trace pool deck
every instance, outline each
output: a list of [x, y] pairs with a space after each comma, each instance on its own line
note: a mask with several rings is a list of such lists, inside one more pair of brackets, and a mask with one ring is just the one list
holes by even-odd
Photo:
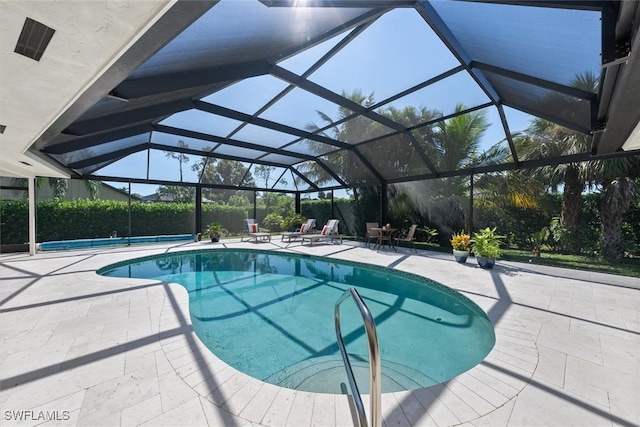
[[427, 276], [466, 295], [487, 312], [496, 329], [496, 346], [480, 365], [443, 384], [425, 389], [382, 395], [384, 426], [639, 426], [640, 418], [640, 279], [499, 261], [493, 270], [481, 270], [471, 258], [465, 265], [455, 263], [452, 255], [423, 251], [375, 251], [357, 243], [303, 245], [276, 240], [254, 243], [231, 239], [219, 243], [197, 242], [46, 252], [31, 257], [26, 254], [0, 254], [0, 426], [60, 425], [65, 426], [354, 426], [352, 410], [347, 396], [295, 391], [260, 382], [233, 369], [208, 352], [191, 329], [186, 290], [179, 285], [143, 279], [106, 278], [94, 274], [97, 269], [111, 263], [145, 255], [194, 249], [225, 248], [256, 248], [319, 255], [380, 265]]

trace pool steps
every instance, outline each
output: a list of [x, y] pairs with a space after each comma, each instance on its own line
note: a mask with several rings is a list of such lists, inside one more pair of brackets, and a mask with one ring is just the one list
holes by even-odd
[[[311, 358], [288, 367], [268, 378], [265, 381], [279, 386], [298, 390], [336, 394], [343, 394], [347, 392], [340, 386], [348, 383], [342, 360], [336, 355]], [[439, 383], [424, 373], [407, 366], [382, 359], [381, 364], [381, 379], [383, 392], [395, 392], [416, 389]], [[350, 354], [354, 375], [366, 394], [369, 388], [368, 371], [369, 366], [366, 357]]]

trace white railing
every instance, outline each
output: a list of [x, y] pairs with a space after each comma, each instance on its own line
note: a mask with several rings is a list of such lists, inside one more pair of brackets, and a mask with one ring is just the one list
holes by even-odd
[[[380, 427], [382, 422], [381, 411], [381, 385], [380, 381], [381, 373], [379, 348], [376, 328], [374, 320], [368, 308], [355, 288], [348, 288], [335, 304], [334, 318], [337, 340], [342, 356], [344, 362], [349, 383], [357, 411], [359, 427]], [[367, 418], [362, 400], [345, 347], [340, 326], [340, 304], [349, 297], [352, 297], [358, 308], [362, 316], [368, 340], [369, 354], [370, 390], [370, 405], [371, 424], [367, 424]]]

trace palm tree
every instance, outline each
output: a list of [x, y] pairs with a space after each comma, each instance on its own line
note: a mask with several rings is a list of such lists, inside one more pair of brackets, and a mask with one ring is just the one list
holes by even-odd
[[[305, 130], [316, 134], [343, 142], [353, 144], [370, 138], [375, 131], [375, 127], [369, 119], [359, 116], [345, 122], [343, 120], [352, 115], [352, 111], [345, 107], [339, 105], [336, 122], [327, 114], [320, 111], [317, 112], [323, 123], [323, 127], [315, 123], [310, 123], [305, 126]], [[357, 155], [351, 150], [337, 148], [325, 155], [323, 160], [329, 168], [333, 170], [335, 174], [349, 184], [358, 182], [368, 175]], [[315, 162], [307, 162], [301, 165], [300, 170], [311, 180], [319, 184], [324, 184], [334, 180], [328, 173]], [[343, 91], [341, 96], [368, 109], [375, 104], [374, 94], [364, 95], [361, 90], [356, 89], [350, 95]], [[306, 140], [311, 152], [319, 154], [325, 152], [325, 144], [312, 140]], [[358, 191], [354, 189], [354, 195], [357, 199]]]
[[48, 178], [49, 185], [53, 188], [54, 194], [54, 199], [64, 199], [67, 194], [69, 186], [69, 182], [65, 179], [53, 178]]
[[[480, 148], [480, 140], [489, 126], [484, 112], [480, 110], [474, 112], [458, 115], [452, 118], [438, 123], [435, 141], [435, 166], [438, 171], [451, 171], [497, 162], [504, 154], [495, 150], [492, 155], [482, 155]], [[441, 191], [440, 195], [445, 198], [462, 196], [466, 194], [469, 186], [469, 177], [450, 177], [442, 180]], [[455, 108], [455, 113], [459, 113], [465, 109], [465, 105], [459, 104]]]
[[[564, 185], [560, 222], [569, 238], [569, 245], [574, 251], [579, 248], [580, 216], [583, 201], [582, 194], [587, 186], [597, 186], [601, 188], [600, 214], [601, 246], [603, 259], [613, 262], [619, 262], [623, 256], [621, 243], [623, 214], [638, 196], [639, 191], [637, 182], [631, 174], [636, 173], [640, 162], [637, 156], [632, 158], [624, 158], [575, 163], [539, 168], [531, 172], [547, 181], [550, 187]], [[562, 156], [588, 152], [590, 145], [588, 136], [565, 128], [561, 126], [538, 118], [527, 131], [528, 136], [519, 142], [523, 160], [545, 157]], [[573, 87], [597, 93], [599, 82], [594, 73], [586, 73], [576, 77], [572, 83]]]
[[[548, 183], [549, 187], [556, 188], [561, 184], [563, 185], [563, 195], [560, 219], [560, 224], [567, 232], [567, 236], [572, 236], [572, 239], [565, 243], [567, 247], [576, 250], [579, 241], [578, 237], [580, 233], [580, 215], [582, 211], [582, 194], [591, 173], [588, 162], [580, 162], [550, 166], [546, 166], [526, 171], [529, 176], [539, 179]], [[541, 119], [535, 119], [529, 129], [525, 130], [526, 135], [522, 138], [517, 140], [516, 144], [523, 160], [528, 160], [572, 155], [586, 152], [589, 148], [588, 136], [568, 129], [554, 123]]]
[[[438, 171], [450, 171], [501, 163], [505, 162], [510, 155], [507, 145], [501, 140], [483, 152], [480, 145], [483, 136], [489, 125], [484, 111], [479, 110], [472, 112], [458, 115], [448, 120], [439, 122], [435, 142], [435, 166]], [[436, 205], [444, 216], [448, 212], [458, 212], [459, 219], [471, 233], [473, 228], [469, 202], [471, 182], [471, 176], [456, 176], [439, 180], [439, 185], [436, 189], [439, 201]], [[493, 174], [482, 174], [474, 179], [474, 189], [482, 190], [484, 199], [488, 200], [500, 177]], [[455, 216], [453, 216], [454, 222], [445, 225], [440, 234], [442, 240], [448, 240], [449, 234], [459, 227], [455, 222]], [[459, 103], [455, 109], [456, 114], [464, 111], [466, 107]]]
[[[560, 226], [566, 230], [567, 241], [563, 244], [574, 252], [579, 250], [580, 222], [580, 215], [582, 211], [582, 194], [592, 173], [590, 169], [593, 163], [586, 162], [543, 167], [528, 171], [529, 175], [549, 183], [549, 187], [556, 188], [561, 184], [563, 185], [563, 195], [560, 219]], [[520, 157], [525, 160], [566, 156], [588, 152], [590, 145], [590, 136], [570, 130], [562, 126], [543, 119], [535, 119], [517, 144]], [[597, 94], [600, 79], [593, 73], [587, 72], [575, 77], [570, 86]], [[569, 102], [557, 95], [553, 101], [559, 104]]]
[[[441, 121], [431, 127], [418, 128], [422, 132], [414, 133], [420, 144], [438, 172], [450, 171], [505, 162], [511, 156], [507, 146], [502, 140], [483, 152], [480, 145], [483, 136], [488, 127], [486, 116], [483, 110], [459, 115], [445, 121]], [[418, 212], [439, 228], [439, 235], [442, 243], [448, 242], [450, 233], [463, 227], [472, 229], [469, 198], [470, 176], [457, 176], [426, 181], [397, 184], [393, 187], [397, 197], [403, 193], [409, 196]], [[495, 192], [494, 188], [503, 181], [500, 176], [493, 174], [481, 174], [474, 181], [474, 188], [483, 189], [483, 199]], [[422, 114], [423, 123], [443, 115], [435, 110], [421, 109], [429, 115]], [[455, 110], [458, 114], [465, 110], [465, 106], [457, 105]]]
[[[485, 152], [481, 152], [480, 145], [481, 139], [488, 126], [486, 115], [482, 110], [458, 115], [445, 121], [441, 121], [434, 125], [419, 127], [413, 131], [413, 136], [418, 142], [419, 147], [432, 162], [437, 171], [452, 171], [473, 166], [485, 165], [502, 162], [509, 153], [504, 144], [498, 144]], [[417, 168], [427, 169], [424, 162], [419, 156], [414, 144], [406, 134], [399, 133], [381, 141], [359, 145], [358, 149], [366, 158], [373, 159], [377, 168], [382, 171], [390, 171], [397, 176], [409, 175]], [[306, 129], [344, 142], [355, 143], [381, 135], [382, 125], [361, 117], [337, 124], [326, 114], [318, 112], [326, 126], [322, 127], [312, 123]], [[441, 112], [423, 107], [418, 108], [409, 106], [401, 109], [391, 107], [377, 112], [408, 128], [432, 121], [443, 116]], [[337, 150], [325, 156], [327, 164], [348, 183], [357, 182], [364, 172], [358, 169], [360, 164], [354, 153], [349, 150]], [[444, 210], [451, 212], [450, 205], [455, 201], [462, 213], [466, 205], [461, 203], [469, 189], [469, 179], [465, 177], [452, 177], [443, 179], [433, 188], [438, 199], [453, 198], [446, 201]], [[400, 197], [401, 193], [407, 192], [413, 201], [417, 211], [421, 211], [421, 204], [418, 200], [425, 191], [412, 191], [411, 185], [403, 184], [390, 186], [391, 200]], [[366, 96], [359, 89], [350, 94], [341, 94], [345, 97], [367, 108], [375, 104], [373, 93]], [[330, 176], [316, 166], [311, 165], [304, 172], [321, 184], [324, 178], [328, 180]], [[338, 122], [354, 113], [340, 106], [337, 117]], [[460, 113], [466, 109], [463, 105], [456, 105], [455, 112]], [[319, 146], [315, 151], [320, 152], [320, 146], [317, 142], [309, 141], [310, 147]], [[405, 198], [403, 210], [407, 210]], [[357, 189], [353, 194], [358, 199]]]
[[[622, 231], [623, 215], [634, 202], [640, 199], [640, 187], [637, 180], [638, 171], [640, 167], [640, 155], [632, 158], [623, 158], [603, 160], [595, 163], [595, 169], [596, 179], [602, 187], [600, 198], [600, 205], [601, 253], [603, 258], [609, 262], [616, 263], [621, 262], [624, 256], [622, 245]], [[635, 179], [631, 174], [636, 173]]]

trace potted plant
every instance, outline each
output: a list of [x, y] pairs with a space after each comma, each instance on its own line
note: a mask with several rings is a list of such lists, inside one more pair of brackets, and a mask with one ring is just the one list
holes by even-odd
[[224, 230], [220, 224], [218, 223], [213, 223], [208, 225], [203, 234], [204, 238], [211, 238], [211, 242], [218, 242], [222, 233]]
[[465, 233], [463, 231], [453, 234], [450, 240], [453, 250], [454, 257], [457, 262], [461, 263], [465, 263], [469, 255], [472, 242], [470, 235]]
[[495, 263], [495, 259], [500, 257], [502, 253], [500, 246], [501, 242], [500, 240], [505, 236], [496, 235], [496, 227], [491, 228], [487, 227], [475, 233], [474, 232], [472, 249], [476, 256], [478, 264], [485, 269], [492, 269]]

